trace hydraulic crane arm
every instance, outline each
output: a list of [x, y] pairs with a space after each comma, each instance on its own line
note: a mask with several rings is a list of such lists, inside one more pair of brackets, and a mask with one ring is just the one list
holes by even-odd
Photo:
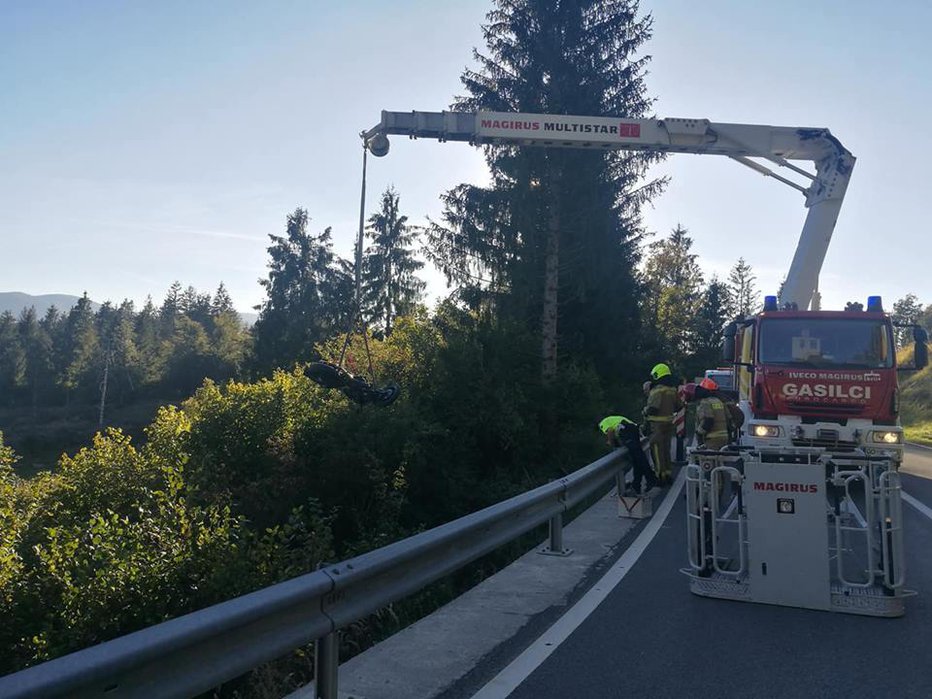
[[[441, 141], [464, 141], [474, 145], [495, 144], [578, 148], [594, 150], [642, 150], [656, 152], [707, 154], [727, 156], [767, 176], [772, 177], [802, 192], [809, 211], [782, 291], [781, 302], [795, 304], [801, 309], [808, 308], [818, 285], [818, 278], [856, 158], [826, 129], [718, 123], [703, 119], [646, 119], [517, 113], [405, 112], [382, 111], [381, 123], [361, 134], [369, 151], [378, 157], [388, 153], [388, 135], [404, 135], [414, 138], [432, 138]], [[804, 187], [750, 158], [760, 158], [797, 173], [810, 182]], [[796, 160], [812, 161], [815, 173], [789, 162]]]

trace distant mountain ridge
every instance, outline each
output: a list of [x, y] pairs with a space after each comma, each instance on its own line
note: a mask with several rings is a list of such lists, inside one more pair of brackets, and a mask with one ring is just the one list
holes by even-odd
[[[78, 302], [79, 296], [63, 294], [54, 294], [32, 295], [20, 292], [0, 292], [0, 314], [8, 311], [18, 317], [22, 311], [31, 306], [36, 308], [37, 315], [41, 316], [45, 314], [50, 307], [54, 305], [60, 312], [66, 312]], [[96, 311], [101, 305], [92, 301], [92, 307]]]
[[[0, 315], [8, 311], [18, 318], [22, 311], [31, 306], [35, 307], [38, 316], [43, 316], [51, 306], [55, 306], [60, 312], [65, 313], [73, 307], [81, 297], [67, 294], [52, 294], [32, 295], [20, 292], [0, 292]], [[239, 315], [242, 322], [247, 326], [252, 326], [258, 317], [257, 313], [244, 313], [240, 312]], [[91, 301], [92, 308], [95, 312], [99, 309], [101, 304]]]

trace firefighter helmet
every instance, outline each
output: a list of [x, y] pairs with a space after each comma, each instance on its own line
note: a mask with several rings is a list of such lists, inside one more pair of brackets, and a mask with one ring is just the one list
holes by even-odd
[[658, 380], [663, 377], [671, 375], [671, 371], [668, 365], [663, 363], [657, 363], [652, 369], [650, 373], [651, 376], [654, 381]]
[[715, 381], [710, 378], [706, 377], [699, 383], [699, 386], [708, 391], [715, 391], [719, 389], [718, 385]]

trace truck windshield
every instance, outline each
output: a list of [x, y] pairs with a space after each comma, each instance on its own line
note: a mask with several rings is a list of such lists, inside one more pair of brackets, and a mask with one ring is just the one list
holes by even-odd
[[705, 376], [715, 381], [719, 388], [725, 390], [733, 390], [733, 372], [724, 370], [706, 370]]
[[817, 319], [791, 318], [779, 319], [763, 319], [760, 325], [759, 361], [764, 364], [782, 364], [812, 367], [886, 368], [893, 366], [892, 338], [889, 327], [883, 321], [864, 319]]

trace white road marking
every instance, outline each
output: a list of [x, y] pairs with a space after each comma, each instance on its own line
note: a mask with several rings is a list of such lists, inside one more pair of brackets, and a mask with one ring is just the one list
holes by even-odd
[[914, 497], [903, 491], [901, 491], [902, 499], [928, 518], [932, 520], [932, 509]]
[[620, 558], [590, 590], [552, 626], [529, 647], [474, 695], [472, 699], [501, 699], [509, 695], [539, 666], [546, 660], [599, 605], [622, 580], [647, 548], [666, 520], [680, 493], [685, 479], [685, 468], [681, 468], [677, 478], [653, 517]]

